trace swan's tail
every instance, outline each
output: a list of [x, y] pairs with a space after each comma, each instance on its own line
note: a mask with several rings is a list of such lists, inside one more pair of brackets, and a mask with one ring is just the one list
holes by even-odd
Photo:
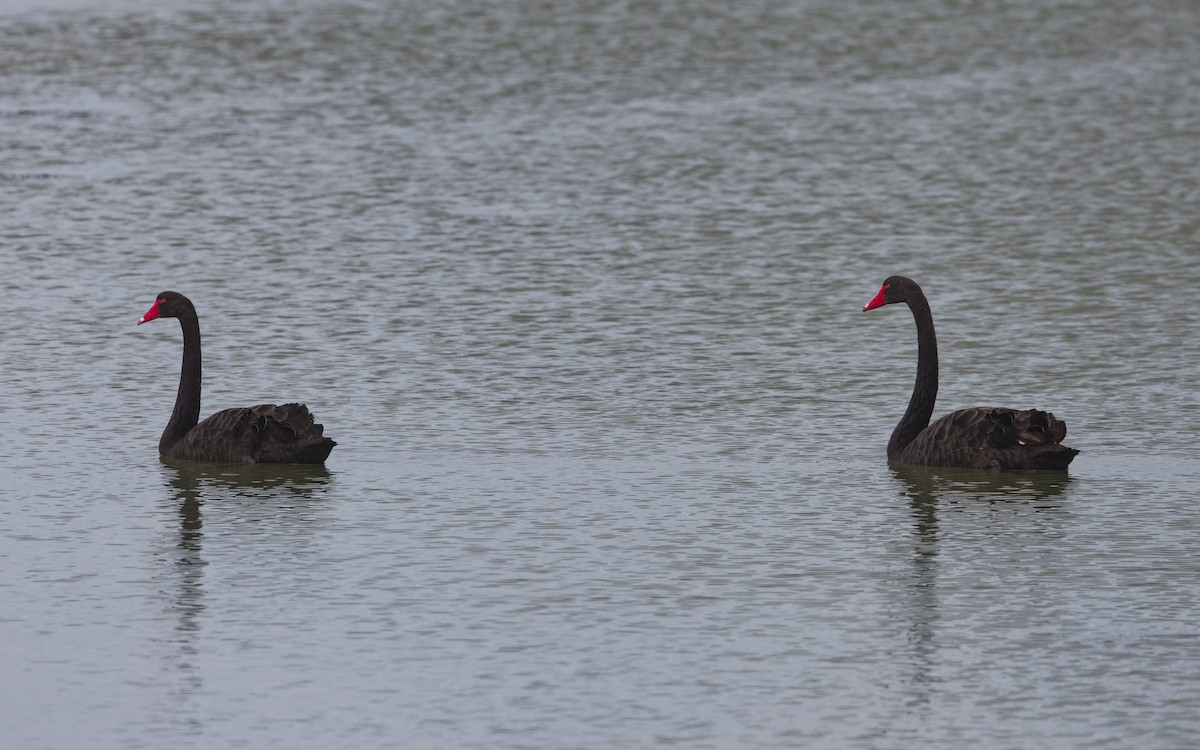
[[305, 463], [318, 464], [324, 462], [337, 442], [323, 435], [323, 425], [315, 422], [311, 413], [304, 404], [290, 403], [281, 405], [266, 404], [254, 407], [250, 411], [255, 417], [255, 429], [261, 439], [256, 455], [260, 462], [275, 463]]

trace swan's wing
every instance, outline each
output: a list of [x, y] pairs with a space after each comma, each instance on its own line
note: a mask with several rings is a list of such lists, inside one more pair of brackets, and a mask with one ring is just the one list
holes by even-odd
[[282, 405], [268, 404], [227, 409], [215, 413], [195, 426], [182, 440], [178, 454], [184, 457], [215, 461], [310, 463], [323, 461], [335, 443], [323, 435], [323, 426], [314, 422], [313, 416], [304, 404], [292, 403]]
[[317, 463], [324, 460], [336, 443], [332, 440], [323, 436], [323, 425], [315, 422], [314, 417], [304, 404], [291, 403], [280, 405], [267, 404], [249, 408], [252, 427], [260, 439], [255, 456], [256, 461], [276, 463]]
[[922, 441], [944, 444], [955, 444], [967, 447], [1000, 449], [1023, 445], [1037, 445], [1061, 442], [1066, 437], [1067, 427], [1065, 422], [1054, 417], [1053, 413], [1037, 410], [1018, 410], [1000, 407], [974, 407], [949, 413], [928, 426], [919, 437]]
[[1059, 443], [1065, 438], [1067, 430], [1066, 423], [1055, 418], [1052, 413], [1038, 410], [1017, 410], [1002, 408], [992, 408], [981, 423], [982, 429], [988, 434], [989, 445], [998, 448], [1005, 448], [1017, 445], [1038, 445]]
[[1079, 451], [1059, 444], [1067, 432], [1066, 423], [1054, 417], [1052, 413], [1036, 410], [1017, 410], [998, 407], [977, 407], [952, 412], [929, 425], [905, 450], [901, 457], [906, 461], [930, 465], [1017, 469], [1064, 468]]
[[249, 408], [239, 407], [219, 411], [200, 422], [170, 449], [169, 455], [197, 460], [241, 462], [254, 461], [253, 454], [257, 441], [250, 427]]

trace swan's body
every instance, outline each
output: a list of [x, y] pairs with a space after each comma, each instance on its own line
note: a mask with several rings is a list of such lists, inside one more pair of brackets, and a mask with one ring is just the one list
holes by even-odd
[[323, 435], [323, 426], [316, 423], [305, 405], [296, 403], [279, 405], [267, 404], [222, 410], [199, 422], [200, 406], [201, 360], [199, 323], [194, 306], [187, 298], [176, 292], [159, 293], [155, 303], [139, 321], [138, 325], [160, 317], [175, 317], [180, 320], [184, 341], [183, 366], [175, 407], [159, 442], [159, 453], [165, 457], [210, 461], [253, 463], [323, 463], [336, 443]]
[[911, 464], [971, 468], [1014, 469], [1066, 469], [1078, 451], [1060, 444], [1066, 433], [1066, 424], [1049, 412], [991, 407], [975, 407], [952, 412], [930, 424], [938, 386], [938, 371], [936, 337], [928, 301], [917, 283], [903, 276], [893, 276], [886, 280], [875, 298], [864, 307], [864, 311], [897, 302], [907, 303], [915, 319], [918, 335], [918, 365], [913, 394], [906, 412], [892, 433], [886, 450], [889, 459]]

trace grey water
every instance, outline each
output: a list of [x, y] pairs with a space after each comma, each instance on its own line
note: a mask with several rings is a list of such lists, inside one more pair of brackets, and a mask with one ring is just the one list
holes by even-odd
[[[411, 0], [406, 2], [10, 0], [0, 4], [0, 731], [4, 748], [800, 748], [1186, 748], [1200, 737], [1200, 555], [1196, 293], [1200, 279], [1200, 6], [1190, 2], [760, 0], [717, 2]], [[883, 449], [913, 387], [916, 333], [906, 308], [860, 311], [891, 273], [916, 277], [931, 298], [942, 356], [938, 412], [984, 404], [1053, 410], [1081, 452], [1068, 474], [986, 473], [889, 467]], [[168, 288], [196, 302], [204, 338], [204, 414], [234, 405], [304, 400], [339, 444], [323, 469], [167, 463], [155, 451], [178, 385], [181, 339], [175, 321], [134, 322]]]

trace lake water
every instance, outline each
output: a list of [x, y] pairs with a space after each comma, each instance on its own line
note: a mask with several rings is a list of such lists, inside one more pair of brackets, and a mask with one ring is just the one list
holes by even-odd
[[[402, 2], [56, 0], [0, 3], [0, 426], [0, 733], [7, 748], [965, 748], [1190, 748], [1200, 735], [1200, 520], [1196, 510], [1200, 251], [1200, 4], [1178, 1], [641, 2]], [[912, 390], [916, 335], [907, 309], [860, 310], [893, 272], [918, 278], [931, 298], [942, 356], [939, 412], [981, 404], [1049, 408], [1071, 425], [1067, 443], [1082, 450], [1067, 476], [889, 468], [883, 450]], [[339, 443], [324, 469], [163, 463], [155, 450], [178, 384], [181, 337], [175, 321], [134, 324], [165, 288], [194, 299], [204, 334], [204, 414], [230, 406], [303, 399]]]

